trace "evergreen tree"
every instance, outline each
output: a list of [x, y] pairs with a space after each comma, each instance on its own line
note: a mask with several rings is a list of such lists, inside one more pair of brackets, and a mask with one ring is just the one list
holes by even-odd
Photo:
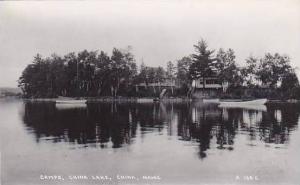
[[192, 63], [191, 63], [189, 71], [189, 75], [192, 80], [196, 80], [197, 79], [202, 78], [203, 82], [203, 89], [205, 89], [205, 78], [212, 76], [214, 74], [213, 67], [213, 62], [212, 55], [214, 52], [214, 50], [209, 50], [208, 47], [207, 43], [203, 40], [201, 40], [195, 45], [194, 46], [196, 53], [194, 54], [192, 54]]

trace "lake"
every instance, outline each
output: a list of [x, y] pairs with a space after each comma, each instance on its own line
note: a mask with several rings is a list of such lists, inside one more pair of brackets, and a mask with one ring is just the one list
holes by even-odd
[[84, 107], [77, 107], [59, 108], [53, 103], [26, 103], [20, 100], [0, 100], [1, 167], [1, 181], [3, 185], [36, 184], [298, 184], [300, 180], [300, 135], [298, 127], [300, 120], [300, 106], [295, 104], [275, 104], [267, 105], [265, 109], [219, 108], [217, 104], [205, 104], [201, 102], [171, 103], [120, 103], [116, 102], [98, 103], [91, 103]]

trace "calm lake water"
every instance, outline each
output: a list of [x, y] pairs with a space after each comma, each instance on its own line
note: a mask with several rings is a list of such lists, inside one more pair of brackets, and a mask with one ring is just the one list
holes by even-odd
[[[298, 127], [300, 120], [300, 106], [293, 104], [269, 105], [263, 109], [251, 110], [236, 108], [220, 108], [215, 104], [191, 103], [151, 103], [147, 104], [125, 103], [91, 103], [87, 107], [69, 108], [58, 108], [52, 103], [25, 103], [19, 100], [0, 100], [1, 168], [1, 181], [3, 185], [34, 184], [300, 184], [300, 133]], [[44, 179], [53, 178], [59, 174], [63, 180]]]

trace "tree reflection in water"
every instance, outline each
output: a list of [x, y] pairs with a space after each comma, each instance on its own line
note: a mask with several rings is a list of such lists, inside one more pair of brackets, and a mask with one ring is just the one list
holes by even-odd
[[148, 133], [154, 133], [163, 134], [163, 130], [167, 128], [167, 134], [171, 136], [176, 136], [177, 139], [197, 144], [199, 147], [199, 156], [201, 159], [207, 157], [207, 151], [212, 147], [222, 150], [226, 150], [230, 151], [234, 150], [234, 144], [237, 134], [247, 134], [249, 141], [261, 141], [265, 143], [280, 144], [288, 144], [290, 132], [296, 129], [299, 119], [300, 112], [299, 105], [292, 104], [284, 105], [268, 105], [267, 112], [255, 110], [217, 108], [219, 107], [215, 104], [189, 103], [151, 103], [147, 104], [127, 103], [115, 103], [91, 103], [85, 108], [56, 109], [55, 104], [49, 103], [26, 103], [23, 118], [25, 124], [29, 131], [33, 132], [37, 142], [48, 140], [55, 143], [60, 142], [70, 143], [82, 145], [88, 147], [99, 147], [104, 148], [108, 147], [117, 148], [124, 147], [133, 143], [137, 137], [146, 137]]

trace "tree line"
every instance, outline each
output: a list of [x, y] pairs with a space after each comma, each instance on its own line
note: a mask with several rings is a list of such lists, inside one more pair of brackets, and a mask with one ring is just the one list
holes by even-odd
[[[246, 66], [238, 66], [236, 62], [236, 57], [233, 49], [226, 49], [221, 48], [217, 51], [209, 49], [206, 41], [202, 40], [194, 45], [195, 52], [176, 61], [171, 61], [167, 62], [166, 68], [160, 67], [152, 67], [146, 66], [143, 62], [138, 69], [136, 60], [129, 47], [125, 49], [121, 49], [113, 48], [112, 52], [110, 56], [104, 51], [89, 51], [85, 50], [77, 53], [73, 52], [61, 57], [53, 53], [50, 57], [43, 58], [39, 53], [34, 57], [33, 62], [24, 69], [18, 81], [19, 86], [22, 90], [25, 97], [32, 97], [36, 98], [64, 96], [73, 97], [128, 96], [150, 96], [154, 94], [137, 92], [136, 85], [143, 83], [147, 85], [153, 83], [162, 83], [168, 81], [176, 81], [177, 87], [176, 95], [185, 95], [192, 87], [193, 80], [214, 76], [218, 79], [219, 83], [228, 82], [229, 88], [233, 89], [242, 87], [253, 88], [260, 88], [283, 89], [287, 90], [292, 94], [299, 91], [299, 83], [294, 69], [290, 64], [290, 58], [285, 55], [266, 53], [264, 57], [260, 58], [251, 56], [246, 59]], [[202, 87], [205, 88], [204, 82]], [[146, 89], [144, 92], [150, 91]]]
[[[268, 90], [269, 93], [263, 96], [269, 96], [273, 98], [296, 98], [300, 99], [300, 93], [299, 82], [296, 73], [296, 69], [292, 67], [290, 57], [284, 54], [274, 53], [266, 53], [262, 58], [250, 56], [246, 59], [246, 66], [238, 66], [236, 62], [236, 57], [233, 49], [229, 49], [225, 50], [221, 47], [214, 55], [215, 50], [209, 50], [207, 44], [203, 39], [194, 45], [195, 53], [191, 55], [190, 65], [188, 72], [189, 79], [193, 79], [204, 78], [214, 76], [219, 80], [219, 83], [224, 82], [229, 82], [229, 92], [239, 89], [251, 88], [252, 89], [259, 89], [258, 93], [262, 93], [262, 89]], [[203, 82], [203, 88], [205, 88], [205, 84]]]

